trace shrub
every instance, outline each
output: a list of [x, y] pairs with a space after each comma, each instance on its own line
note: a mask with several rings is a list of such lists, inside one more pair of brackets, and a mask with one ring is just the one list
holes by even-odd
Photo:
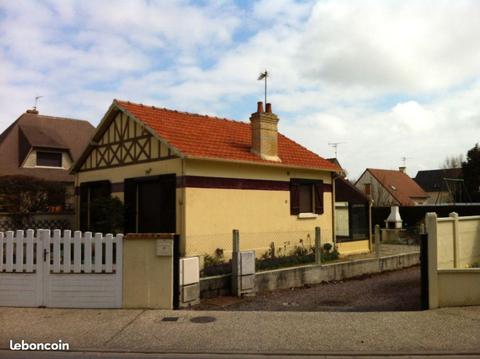
[[117, 197], [112, 197], [102, 198], [100, 197], [95, 199], [91, 202], [90, 213], [90, 225], [89, 230], [93, 232], [110, 233], [115, 234], [123, 232], [124, 216], [125, 211], [123, 203]]
[[326, 243], [324, 244], [323, 245], [323, 250], [328, 253], [332, 248], [333, 247], [331, 243]]

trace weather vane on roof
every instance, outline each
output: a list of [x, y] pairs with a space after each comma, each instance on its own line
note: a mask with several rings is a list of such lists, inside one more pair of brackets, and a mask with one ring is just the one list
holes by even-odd
[[265, 68], [265, 71], [261, 73], [260, 74], [257, 80], [262, 80], [263, 78], [265, 85], [265, 105], [267, 102], [267, 78], [269, 77], [269, 73]]
[[33, 109], [36, 110], [37, 110], [38, 100], [43, 97], [45, 96], [36, 96], [35, 99], [35, 104]]

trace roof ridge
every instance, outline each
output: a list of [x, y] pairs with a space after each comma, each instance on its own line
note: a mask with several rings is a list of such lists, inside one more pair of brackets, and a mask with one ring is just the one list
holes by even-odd
[[115, 102], [120, 103], [126, 103], [131, 105], [135, 105], [143, 107], [152, 108], [157, 110], [161, 110], [171, 112], [187, 115], [191, 116], [202, 117], [210, 119], [226, 121], [243, 124], [248, 124], [246, 121], [230, 119], [230, 118], [215, 116], [203, 114], [196, 113], [185, 111], [181, 111], [168, 108], [164, 107], [159, 107], [151, 105], [146, 105], [142, 103], [138, 103], [134, 102], [115, 99], [114, 100]]
[[47, 115], [39, 114], [33, 114], [25, 112], [19, 118], [19, 119], [25, 115], [30, 115], [47, 118], [50, 119], [65, 120], [72, 121], [85, 122], [93, 126], [90, 122], [90, 121], [84, 119], [80, 119], [67, 117], [63, 117]]

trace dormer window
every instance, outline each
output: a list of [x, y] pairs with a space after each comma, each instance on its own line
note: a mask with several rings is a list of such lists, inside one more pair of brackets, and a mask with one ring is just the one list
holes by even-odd
[[37, 151], [36, 155], [36, 166], [49, 167], [62, 167], [62, 153], [60, 152]]

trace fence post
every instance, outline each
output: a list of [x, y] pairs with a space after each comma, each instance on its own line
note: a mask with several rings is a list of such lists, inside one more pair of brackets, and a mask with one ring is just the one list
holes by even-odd
[[438, 268], [437, 261], [437, 217], [436, 213], [429, 212], [426, 215], [425, 221], [427, 234], [428, 234], [428, 274], [429, 290], [428, 288], [429, 296], [429, 308], [432, 309], [438, 308], [439, 301], [438, 294], [438, 276], [437, 272]]
[[239, 231], [238, 229], [234, 229], [233, 231], [233, 235], [232, 240], [233, 240], [232, 249], [233, 247], [232, 251], [233, 253], [237, 253], [240, 252], [239, 235]]
[[321, 230], [319, 226], [315, 227], [315, 263], [317, 264], [321, 264]]
[[375, 253], [377, 258], [380, 258], [380, 236], [381, 238], [380, 231], [380, 227], [377, 223], [377, 225], [375, 225]]
[[454, 268], [458, 268], [460, 264], [459, 261], [460, 252], [459, 233], [459, 217], [458, 213], [454, 212], [453, 212], [449, 214], [449, 217], [453, 218], [453, 256]]

